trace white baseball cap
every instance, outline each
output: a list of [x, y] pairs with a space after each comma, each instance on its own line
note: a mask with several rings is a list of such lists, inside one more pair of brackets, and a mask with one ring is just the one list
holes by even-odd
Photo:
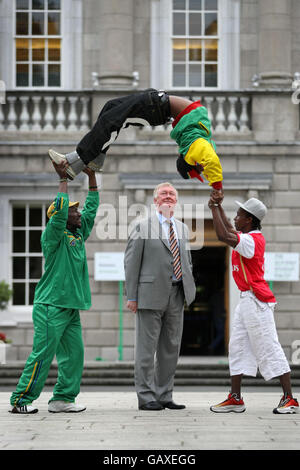
[[267, 213], [267, 209], [265, 205], [259, 200], [255, 198], [251, 198], [244, 203], [238, 202], [240, 201], [235, 201], [236, 204], [246, 211], [253, 215], [258, 219], [261, 221]]

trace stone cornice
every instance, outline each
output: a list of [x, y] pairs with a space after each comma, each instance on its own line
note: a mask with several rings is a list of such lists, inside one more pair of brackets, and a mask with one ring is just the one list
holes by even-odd
[[[207, 183], [202, 184], [193, 179], [189, 180], [184, 180], [176, 173], [151, 174], [147, 173], [133, 173], [129, 174], [125, 173], [121, 173], [119, 176], [120, 181], [124, 189], [149, 189], [153, 190], [155, 186], [165, 181], [167, 181], [174, 185], [177, 189], [186, 190], [197, 190], [206, 191], [211, 189]], [[251, 190], [268, 190], [271, 186], [273, 177], [272, 173], [224, 173], [223, 176], [224, 179], [223, 184], [226, 190], [232, 189], [237, 190], [242, 189]]]

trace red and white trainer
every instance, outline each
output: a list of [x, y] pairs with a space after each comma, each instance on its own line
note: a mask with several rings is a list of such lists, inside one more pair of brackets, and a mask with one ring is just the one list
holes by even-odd
[[244, 402], [242, 398], [238, 398], [237, 394], [233, 393], [229, 393], [228, 397], [222, 402], [216, 405], [210, 407], [210, 410], [217, 413], [223, 413], [232, 412], [239, 413], [244, 412], [246, 408]]
[[297, 413], [299, 410], [299, 405], [297, 399], [294, 398], [285, 393], [282, 397], [277, 407], [273, 409], [273, 413], [278, 414], [290, 414]]

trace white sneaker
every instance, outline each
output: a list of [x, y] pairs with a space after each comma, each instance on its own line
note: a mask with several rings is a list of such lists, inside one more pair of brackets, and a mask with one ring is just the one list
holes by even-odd
[[74, 413], [81, 412], [87, 409], [86, 408], [86, 407], [78, 405], [74, 403], [72, 403], [61, 401], [51, 401], [48, 406], [48, 411], [54, 413], [64, 412], [69, 413]]
[[35, 407], [31, 405], [25, 405], [21, 406], [17, 405], [18, 406], [11, 406], [11, 409], [8, 411], [15, 414], [33, 414], [38, 412], [38, 409]]
[[[51, 160], [55, 162], [53, 163], [59, 164], [63, 161], [64, 161], [68, 162], [66, 156], [55, 151], [51, 149], [49, 149], [48, 153]], [[71, 180], [73, 180], [76, 176], [76, 174], [71, 167], [72, 166], [68, 166], [68, 168], [66, 168], [66, 171]]]

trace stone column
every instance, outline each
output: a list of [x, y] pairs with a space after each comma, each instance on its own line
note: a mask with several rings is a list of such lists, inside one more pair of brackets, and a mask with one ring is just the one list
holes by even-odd
[[291, 0], [258, 0], [258, 14], [259, 36], [259, 76], [260, 78], [259, 85], [263, 87], [283, 87], [290, 86], [292, 82], [291, 59], [292, 44], [291, 37]]
[[299, 125], [298, 106], [293, 104], [291, 87], [292, 81], [291, 48], [291, 17], [292, 13], [291, 6], [291, 0], [258, 0], [258, 42], [259, 46], [258, 57], [258, 71], [259, 81], [256, 94], [253, 95], [252, 106], [252, 119], [254, 138], [261, 142], [280, 142], [293, 141], [298, 133]]
[[102, 0], [100, 3], [100, 19], [101, 25], [100, 29], [101, 55], [101, 59], [98, 78], [100, 87], [114, 88], [127, 88], [133, 86], [133, 26], [134, 0]]

